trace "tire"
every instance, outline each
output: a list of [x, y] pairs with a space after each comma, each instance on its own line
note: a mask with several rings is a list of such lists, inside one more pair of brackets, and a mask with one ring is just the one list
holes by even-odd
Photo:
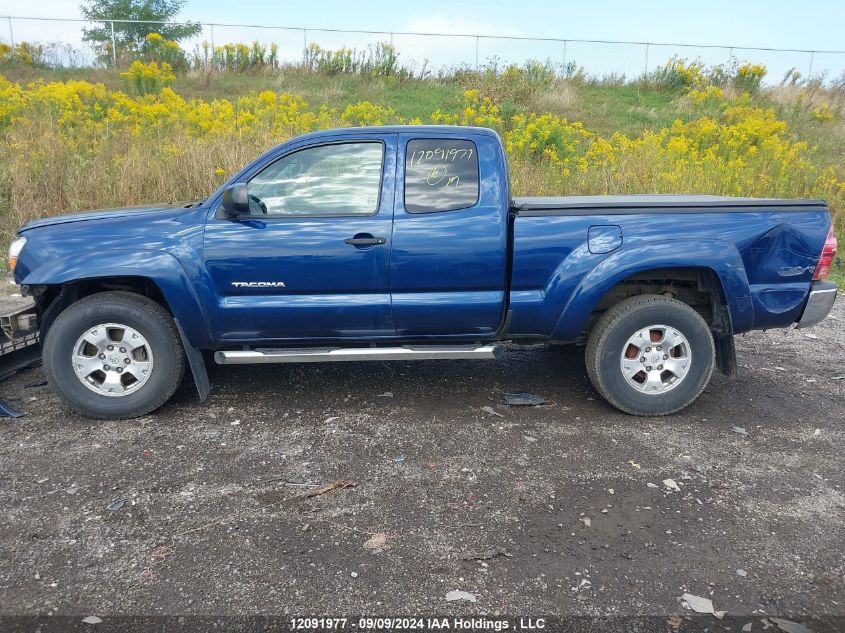
[[706, 322], [694, 309], [677, 300], [657, 295], [641, 295], [624, 300], [607, 311], [594, 326], [589, 336], [585, 354], [587, 371], [592, 384], [603, 398], [615, 407], [629, 414], [644, 416], [663, 416], [679, 411], [693, 402], [708, 384], [715, 364], [715, 347], [712, 334]]
[[[104, 419], [127, 419], [144, 415], [163, 405], [175, 392], [182, 380], [185, 368], [185, 354], [173, 319], [163, 307], [151, 299], [129, 292], [103, 292], [83, 298], [60, 313], [48, 331], [42, 353], [44, 370], [50, 384], [69, 407], [89, 417]], [[109, 372], [101, 371], [100, 362]], [[95, 343], [87, 343], [88, 337]], [[114, 367], [105, 363], [114, 362]]]

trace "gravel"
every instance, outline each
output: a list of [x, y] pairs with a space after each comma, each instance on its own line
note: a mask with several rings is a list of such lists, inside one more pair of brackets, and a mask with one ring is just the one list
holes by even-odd
[[[0, 396], [26, 412], [25, 418], [0, 420], [0, 608], [5, 615], [68, 615], [409, 614], [539, 613], [563, 615], [683, 614], [682, 594], [705, 597], [730, 615], [845, 616], [845, 452], [845, 381], [830, 379], [845, 374], [845, 307], [840, 299], [831, 318], [812, 330], [755, 332], [738, 338], [739, 377], [731, 381], [718, 373], [694, 406], [668, 418], [636, 418], [619, 413], [600, 399], [588, 383], [581, 348], [512, 347], [503, 361], [211, 367], [211, 400], [201, 405], [188, 381], [160, 412], [128, 422], [91, 421], [70, 412], [50, 390], [37, 367], [0, 383]], [[503, 394], [526, 392], [545, 399], [543, 406], [507, 407]], [[476, 601], [446, 599], [459, 590]]]

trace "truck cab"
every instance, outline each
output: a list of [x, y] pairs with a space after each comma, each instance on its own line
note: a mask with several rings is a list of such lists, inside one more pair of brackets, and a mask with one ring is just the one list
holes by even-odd
[[[323, 132], [303, 137], [261, 157], [209, 199], [203, 250], [209, 285], [213, 336], [219, 343], [253, 343], [268, 341], [371, 339], [475, 339], [496, 336], [504, 321], [508, 280], [509, 191], [501, 143], [491, 130], [435, 127], [408, 132], [404, 127]], [[226, 189], [238, 185], [246, 187], [245, 202], [224, 201]]]

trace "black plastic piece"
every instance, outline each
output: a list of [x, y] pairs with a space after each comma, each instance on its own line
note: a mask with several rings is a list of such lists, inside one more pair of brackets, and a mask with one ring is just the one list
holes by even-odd
[[733, 378], [737, 376], [737, 363], [735, 343], [733, 335], [716, 336], [714, 340], [715, 346], [716, 365], [720, 372], [729, 377]]
[[0, 417], [6, 417], [17, 418], [25, 415], [4, 401], [0, 399]]
[[224, 190], [221, 207], [227, 214], [227, 216], [231, 218], [250, 213], [248, 190], [246, 183], [235, 183]]
[[204, 402], [208, 397], [210, 393], [210, 383], [204, 358], [201, 352], [192, 346], [189, 342], [177, 318], [175, 321], [188, 361], [195, 383], [200, 401]]
[[386, 238], [380, 237], [356, 237], [344, 240], [346, 244], [357, 246], [378, 245], [382, 245], [386, 243]]

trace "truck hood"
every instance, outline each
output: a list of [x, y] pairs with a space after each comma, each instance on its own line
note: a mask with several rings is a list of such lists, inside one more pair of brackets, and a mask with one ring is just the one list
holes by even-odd
[[165, 212], [190, 208], [195, 206], [199, 203], [179, 203], [148, 206], [138, 206], [114, 209], [110, 209], [48, 217], [31, 221], [19, 229], [19, 233], [38, 228], [76, 222], [103, 220], [112, 220], [124, 218], [136, 218], [146, 215], [160, 214]]

